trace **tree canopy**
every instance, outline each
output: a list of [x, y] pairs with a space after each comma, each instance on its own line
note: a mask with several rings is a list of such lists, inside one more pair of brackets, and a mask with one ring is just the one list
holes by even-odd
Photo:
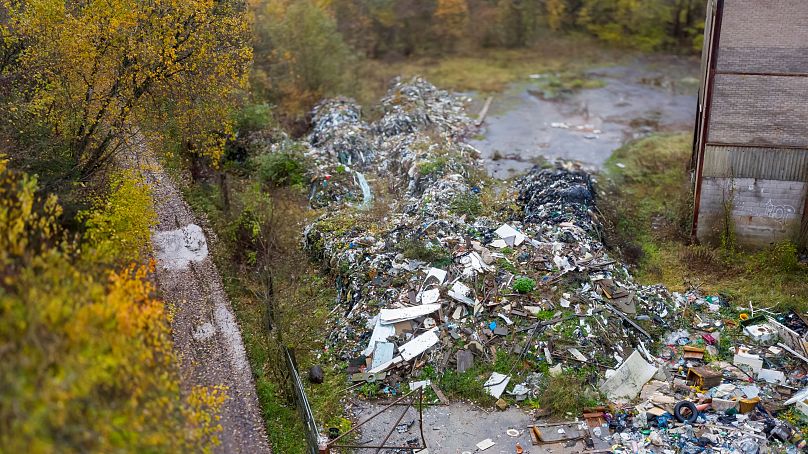
[[45, 0], [0, 0], [0, 10], [5, 18], [0, 24], [3, 82], [12, 87], [14, 95], [6, 96], [4, 109], [11, 114], [10, 119], [20, 125], [35, 122], [63, 144], [61, 159], [74, 167], [79, 177], [84, 179], [105, 166], [120, 149], [128, 136], [140, 130], [160, 139], [172, 138], [196, 154], [218, 159], [232, 130], [231, 112], [240, 89], [244, 87], [252, 56], [245, 5], [237, 0], [101, 0], [79, 1]]

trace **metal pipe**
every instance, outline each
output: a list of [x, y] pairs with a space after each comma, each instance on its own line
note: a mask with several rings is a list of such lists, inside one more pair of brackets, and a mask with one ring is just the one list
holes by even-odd
[[422, 449], [426, 449], [426, 439], [424, 435], [423, 426], [423, 387], [421, 387], [419, 397], [419, 425], [421, 440], [424, 446]]
[[[407, 413], [410, 407], [408, 405], [404, 410], [397, 420], [392, 426], [390, 430], [381, 442], [381, 446], [378, 447], [375, 454], [379, 454], [379, 453], [389, 438], [396, 429], [399, 424], [403, 418]], [[411, 399], [411, 404], [415, 399]]]
[[368, 422], [377, 416], [393, 406], [397, 403], [408, 397], [418, 389], [416, 389], [399, 398], [392, 403], [384, 407], [374, 414], [365, 420], [339, 436], [333, 440], [329, 441], [329, 446], [333, 446], [337, 441], [361, 427]]

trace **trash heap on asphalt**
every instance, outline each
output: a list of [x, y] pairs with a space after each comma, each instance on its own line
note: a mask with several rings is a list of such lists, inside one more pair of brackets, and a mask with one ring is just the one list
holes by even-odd
[[[433, 378], [449, 372], [476, 374], [499, 407], [541, 396], [549, 377], [567, 374], [586, 378], [603, 404], [577, 415], [566, 430], [539, 422], [529, 428], [537, 444], [584, 442], [589, 449], [617, 452], [794, 452], [805, 447], [799, 427], [808, 416], [808, 324], [797, 314], [738, 304], [720, 296], [670, 292], [662, 285], [640, 286], [621, 262], [610, 256], [603, 245], [592, 177], [569, 163], [550, 169], [536, 168], [516, 182], [514, 190], [493, 191], [481, 172], [476, 151], [460, 141], [473, 125], [453, 97], [418, 78], [409, 83], [398, 82], [382, 101], [383, 118], [365, 127], [356, 106], [344, 100], [328, 101], [317, 108], [310, 143], [321, 165], [359, 165], [395, 193], [376, 214], [349, 206], [333, 207], [304, 230], [304, 246], [337, 276], [338, 301], [332, 312], [327, 345], [333, 355], [346, 363], [349, 380], [355, 383], [378, 383], [384, 392], [397, 394], [432, 383], [424, 378], [427, 368]], [[491, 196], [490, 207], [481, 203], [487, 190]]]

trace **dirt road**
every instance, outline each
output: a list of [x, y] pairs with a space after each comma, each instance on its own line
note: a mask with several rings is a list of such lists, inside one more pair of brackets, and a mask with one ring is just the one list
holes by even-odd
[[214, 451], [222, 453], [271, 453], [241, 335], [216, 267], [209, 256], [204, 234], [178, 190], [144, 144], [135, 145], [137, 165], [152, 188], [159, 223], [153, 235], [154, 249], [158, 264], [156, 274], [159, 296], [176, 307], [172, 328], [175, 348], [179, 356], [183, 387], [185, 391], [196, 385], [210, 386], [225, 385], [228, 397], [223, 406], [220, 422], [223, 428], [219, 436], [222, 444]]

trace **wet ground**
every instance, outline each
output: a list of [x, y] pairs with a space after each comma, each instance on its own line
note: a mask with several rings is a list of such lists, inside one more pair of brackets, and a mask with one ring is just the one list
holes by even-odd
[[[518, 452], [517, 445], [521, 446], [523, 454], [569, 454], [583, 452], [587, 449], [582, 440], [544, 444], [537, 446], [532, 444], [528, 426], [534, 423], [533, 418], [522, 409], [511, 407], [504, 411], [485, 409], [463, 402], [453, 402], [448, 405], [427, 406], [423, 411], [423, 434], [429, 454], [467, 454], [483, 452], [487, 454], [513, 454]], [[420, 442], [419, 414], [415, 407], [395, 406], [369, 421], [362, 429], [362, 434], [356, 442], [364, 446], [386, 446], [408, 446], [407, 441]], [[364, 421], [385, 407], [381, 402], [360, 402], [353, 409], [356, 422]], [[485, 450], [477, 449], [477, 444], [490, 439], [494, 444]], [[380, 453], [387, 454], [406, 452], [393, 449], [383, 449]], [[549, 432], [557, 431], [558, 427], [541, 428]], [[356, 452], [375, 452], [375, 450], [365, 449]], [[385, 443], [385, 438], [392, 429], [392, 433]], [[404, 417], [398, 420], [406, 408]]]
[[[521, 410], [512, 408], [502, 412], [497, 410], [484, 410], [468, 404], [456, 402], [446, 406], [429, 406], [424, 410], [423, 431], [430, 454], [438, 453], [453, 454], [471, 453], [477, 451], [476, 444], [488, 438], [496, 444], [484, 452], [492, 454], [516, 452], [515, 446], [517, 442], [524, 448], [524, 452], [542, 452], [531, 446], [530, 435], [525, 428], [532, 423], [531, 417]], [[408, 408], [406, 415], [401, 420], [400, 431], [394, 431], [384, 446], [406, 446], [407, 440], [420, 439], [419, 418], [417, 410], [413, 407], [403, 407], [396, 406], [370, 421], [363, 429], [359, 442], [368, 445], [379, 445], [404, 411]], [[380, 404], [362, 402], [355, 410], [355, 421], [362, 421], [384, 407]], [[381, 452], [393, 452], [385, 450]]]
[[600, 88], [582, 89], [567, 96], [551, 100], [544, 100], [536, 91], [545, 75], [525, 75], [525, 81], [511, 85], [504, 93], [496, 94], [479, 136], [468, 142], [481, 150], [490, 173], [497, 178], [506, 178], [527, 170], [543, 158], [552, 161], [558, 158], [580, 161], [590, 167], [599, 168], [614, 151], [630, 139], [658, 131], [691, 131], [695, 121], [699, 65], [697, 60], [690, 58], [666, 57], [645, 57], [623, 65], [591, 69], [583, 73], [583, 78], [600, 80], [604, 85]]

